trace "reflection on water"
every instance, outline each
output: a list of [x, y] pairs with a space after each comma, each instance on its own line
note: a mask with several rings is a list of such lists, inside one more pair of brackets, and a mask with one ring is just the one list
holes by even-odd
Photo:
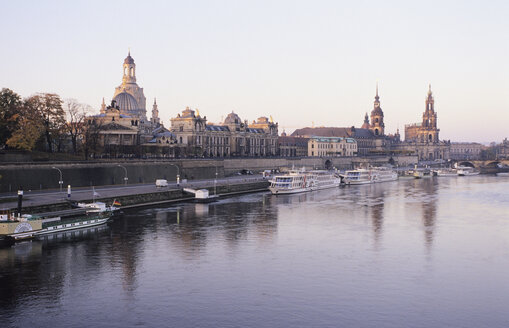
[[170, 322], [178, 327], [235, 326], [262, 327], [285, 326], [301, 327], [338, 325], [373, 327], [399, 327], [403, 321], [407, 327], [451, 326], [474, 327], [480, 326], [501, 327], [509, 321], [504, 305], [509, 299], [505, 272], [509, 272], [509, 221], [507, 215], [509, 201], [505, 195], [509, 182], [486, 176], [462, 178], [411, 179], [375, 185], [352, 186], [309, 193], [273, 196], [266, 192], [224, 199], [210, 204], [184, 203], [164, 208], [152, 208], [127, 212], [104, 226], [58, 234], [0, 249], [0, 322], [15, 326], [79, 326], [83, 321], [92, 326], [165, 326]]

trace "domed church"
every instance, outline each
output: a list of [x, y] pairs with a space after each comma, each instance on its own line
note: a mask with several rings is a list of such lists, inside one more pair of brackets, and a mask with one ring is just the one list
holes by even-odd
[[129, 151], [124, 146], [165, 147], [169, 147], [173, 136], [171, 136], [169, 130], [165, 128], [160, 121], [158, 108], [155, 98], [152, 110], [152, 116], [150, 120], [147, 120], [146, 107], [146, 99], [143, 90], [136, 82], [136, 66], [134, 61], [129, 52], [123, 63], [123, 74], [121, 86], [116, 87], [110, 106], [107, 106], [103, 98], [99, 115], [93, 115], [88, 118], [88, 123], [96, 126], [99, 131], [99, 138], [101, 146], [107, 149], [114, 149], [120, 147], [124, 147], [123, 151]]
[[138, 86], [136, 82], [136, 65], [133, 58], [131, 56], [129, 51], [127, 56], [124, 60], [123, 67], [123, 74], [121, 86], [116, 87], [113, 98], [120, 109], [120, 113], [123, 114], [133, 116], [138, 118], [142, 121], [147, 121], [146, 112], [146, 99], [144, 95], [143, 89]]

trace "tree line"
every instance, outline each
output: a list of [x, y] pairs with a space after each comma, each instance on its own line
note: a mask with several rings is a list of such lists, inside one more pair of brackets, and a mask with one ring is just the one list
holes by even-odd
[[52, 93], [39, 93], [23, 99], [19, 94], [7, 88], [3, 88], [0, 92], [0, 149], [52, 152], [68, 152], [76, 155], [81, 154], [87, 157], [97, 144], [98, 133], [99, 129], [94, 125], [87, 124], [86, 119], [91, 111], [91, 106], [80, 103], [74, 99], [62, 100], [59, 95]]

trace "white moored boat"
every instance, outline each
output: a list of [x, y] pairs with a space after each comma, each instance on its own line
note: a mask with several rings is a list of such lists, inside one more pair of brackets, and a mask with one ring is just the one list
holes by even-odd
[[397, 172], [387, 167], [372, 167], [371, 170], [372, 179], [374, 183], [385, 182], [390, 181], [394, 181], [398, 179], [398, 175]]
[[303, 171], [305, 170], [297, 171], [292, 170], [288, 174], [275, 176], [270, 182], [271, 182], [269, 189], [273, 194], [288, 194], [305, 192], [309, 191], [318, 190], [336, 187], [340, 186], [340, 177], [333, 172], [323, 170]]
[[397, 180], [398, 178], [397, 172], [389, 168], [385, 167], [375, 167], [367, 169], [362, 169], [350, 170], [345, 172], [345, 184], [364, 184], [377, 183]]
[[476, 175], [480, 174], [480, 171], [478, 171], [471, 167], [458, 167], [457, 170], [457, 175], [460, 176], [467, 176]]
[[345, 172], [345, 183], [348, 184], [367, 184], [372, 183], [372, 179], [370, 170], [365, 169], [358, 169], [354, 170], [350, 170]]
[[447, 177], [458, 176], [457, 170], [455, 169], [440, 169], [435, 171], [437, 176], [443, 177]]

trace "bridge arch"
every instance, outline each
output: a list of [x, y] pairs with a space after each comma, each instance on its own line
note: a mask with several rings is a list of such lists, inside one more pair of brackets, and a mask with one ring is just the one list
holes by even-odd
[[487, 165], [484, 166], [488, 167], [493, 168], [499, 167], [497, 166], [502, 162], [496, 161], [492, 161], [485, 164]]
[[458, 166], [463, 166], [475, 168], [475, 166], [472, 162], [468, 161], [459, 161], [458, 164]]

